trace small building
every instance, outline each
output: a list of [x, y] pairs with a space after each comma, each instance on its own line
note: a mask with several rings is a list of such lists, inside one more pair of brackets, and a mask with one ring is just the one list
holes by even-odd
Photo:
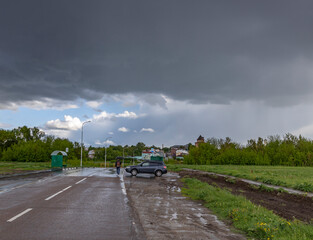
[[176, 152], [176, 157], [182, 157], [189, 154], [190, 153], [186, 150], [182, 149], [178, 149]]
[[67, 166], [66, 161], [67, 163], [67, 156], [68, 156], [66, 152], [58, 150], [57, 150], [51, 153], [51, 168], [56, 169], [62, 169], [62, 168]]
[[156, 157], [160, 157], [164, 158], [164, 152], [162, 150], [158, 149], [153, 149], [153, 148], [151, 149], [147, 149], [143, 151], [142, 152], [142, 160], [151, 160], [151, 158]]
[[199, 144], [204, 143], [204, 137], [203, 137], [200, 135], [197, 140], [197, 142], [195, 142], [195, 146], [198, 147], [199, 147]]
[[[174, 158], [178, 156], [179, 154], [180, 156], [180, 150], [185, 151], [186, 151], [188, 155], [188, 143], [187, 145], [174, 145], [170, 147], [170, 155]], [[177, 153], [178, 150], [178, 155]]]
[[143, 151], [142, 152], [142, 159], [145, 160], [150, 160], [152, 153], [150, 150], [145, 150]]
[[88, 158], [90, 159], [94, 159], [95, 157], [95, 150], [90, 150], [88, 153]]

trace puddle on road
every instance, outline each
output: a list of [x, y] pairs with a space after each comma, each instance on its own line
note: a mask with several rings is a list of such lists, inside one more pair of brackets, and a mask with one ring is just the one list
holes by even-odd
[[176, 212], [174, 213], [173, 213], [171, 218], [170, 219], [170, 220], [174, 220], [178, 219], [177, 216], [177, 212]]
[[197, 216], [203, 225], [207, 225], [207, 223], [208, 223], [206, 219], [203, 218], [201, 213], [196, 213], [195, 216]]
[[178, 199], [176, 200], [181, 199], [187, 199], [187, 197], [173, 197], [173, 199]]
[[155, 179], [158, 181], [150, 181], [149, 179], [125, 178], [128, 196], [130, 197], [132, 205], [136, 210], [147, 235], [147, 239], [195, 239], [195, 233], [198, 239], [203, 239], [236, 240], [245, 238], [232, 233], [225, 224], [218, 220], [216, 216], [211, 214], [209, 210], [196, 202], [192, 202], [187, 198], [181, 195], [181, 188], [174, 183], [178, 180], [177, 175], [171, 173], [171, 175], [164, 176]]

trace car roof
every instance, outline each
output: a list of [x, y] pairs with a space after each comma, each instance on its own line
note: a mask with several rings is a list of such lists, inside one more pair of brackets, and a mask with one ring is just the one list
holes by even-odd
[[164, 164], [164, 162], [162, 161], [154, 161], [148, 160], [143, 162], [156, 163]]

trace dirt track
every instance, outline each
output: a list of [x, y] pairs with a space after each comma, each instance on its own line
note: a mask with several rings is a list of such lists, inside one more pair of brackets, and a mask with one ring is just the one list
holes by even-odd
[[313, 219], [313, 202], [312, 198], [304, 196], [293, 194], [289, 194], [284, 192], [272, 191], [271, 192], [265, 191], [261, 191], [247, 183], [239, 180], [234, 181], [230, 181], [226, 178], [221, 176], [213, 175], [209, 175], [205, 173], [198, 171], [182, 171], [178, 174], [183, 177], [187, 177], [196, 178], [204, 182], [211, 184], [217, 185], [221, 188], [226, 188], [236, 195], [241, 195], [245, 197], [255, 204], [263, 206], [271, 210], [276, 214], [286, 219], [291, 220], [295, 218], [307, 222], [311, 222]]
[[136, 220], [143, 229], [146, 239], [201, 239], [224, 240], [233, 240], [246, 239], [244, 236], [233, 232], [230, 228], [220, 221], [206, 208], [200, 204], [182, 196], [180, 192], [181, 182], [178, 180], [179, 176], [175, 173], [169, 173], [159, 178], [152, 176], [143, 176], [132, 177], [125, 174], [124, 180], [130, 205], [134, 211], [137, 219]]

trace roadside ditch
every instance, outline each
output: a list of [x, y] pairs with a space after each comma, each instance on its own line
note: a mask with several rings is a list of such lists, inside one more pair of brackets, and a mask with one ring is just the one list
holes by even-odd
[[297, 219], [308, 223], [312, 223], [313, 219], [313, 198], [305, 195], [293, 194], [288, 193], [282, 189], [275, 189], [267, 187], [264, 185], [257, 186], [243, 181], [242, 180], [218, 175], [210, 174], [203, 172], [191, 170], [183, 170], [178, 173], [182, 177], [195, 178], [201, 181], [220, 188], [226, 189], [235, 195], [242, 195], [256, 205], [260, 205], [272, 211], [276, 214], [286, 219], [290, 220]]

